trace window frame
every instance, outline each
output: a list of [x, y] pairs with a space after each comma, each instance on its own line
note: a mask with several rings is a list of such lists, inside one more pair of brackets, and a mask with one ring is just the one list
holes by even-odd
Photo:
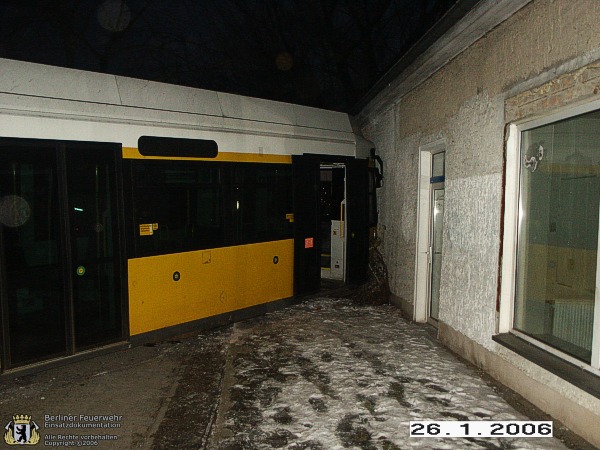
[[509, 333], [543, 350], [595, 375], [600, 376], [600, 289], [598, 285], [600, 281], [600, 223], [599, 227], [599, 243], [597, 263], [593, 334], [591, 364], [584, 362], [513, 328], [516, 296], [517, 256], [518, 239], [520, 235], [521, 175], [522, 166], [521, 155], [521, 140], [523, 132], [539, 127], [595, 111], [600, 109], [600, 99], [587, 103], [563, 108], [550, 114], [526, 119], [507, 124], [507, 136], [505, 146], [505, 176], [503, 213], [504, 219], [504, 230], [501, 236], [501, 244], [502, 250], [500, 268], [501, 282], [500, 280], [498, 334]]

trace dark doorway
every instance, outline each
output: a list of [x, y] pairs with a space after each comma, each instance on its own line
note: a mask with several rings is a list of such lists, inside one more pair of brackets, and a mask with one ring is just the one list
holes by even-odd
[[[295, 251], [294, 283], [295, 295], [319, 291], [322, 274], [332, 270], [338, 264], [342, 274], [336, 279], [348, 283], [359, 283], [365, 280], [368, 266], [368, 235], [369, 231], [368, 188], [369, 172], [367, 160], [358, 160], [354, 158], [317, 155], [293, 156]], [[339, 239], [338, 258], [333, 257], [334, 249], [333, 238]]]
[[321, 239], [320, 256], [321, 278], [340, 281], [345, 281], [346, 241], [347, 232], [346, 209], [346, 166], [342, 163], [334, 164], [320, 164], [320, 221]]

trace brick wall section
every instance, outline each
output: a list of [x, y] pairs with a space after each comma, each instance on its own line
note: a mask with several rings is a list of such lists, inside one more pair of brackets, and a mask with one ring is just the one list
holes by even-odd
[[538, 87], [531, 89], [506, 100], [505, 113], [505, 119], [507, 123], [518, 121], [546, 114], [560, 108], [590, 101], [600, 97], [600, 60], [573, 72], [565, 74]]

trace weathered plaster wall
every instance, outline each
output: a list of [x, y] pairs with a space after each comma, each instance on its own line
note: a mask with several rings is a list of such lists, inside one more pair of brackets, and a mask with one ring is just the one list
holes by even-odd
[[[414, 254], [416, 227], [417, 177], [418, 169], [418, 137], [408, 137], [396, 143], [395, 133], [389, 134], [390, 130], [396, 129], [396, 108], [392, 108], [368, 124], [368, 133], [370, 140], [377, 143], [377, 152], [385, 162], [385, 175], [384, 184], [378, 193], [380, 216], [379, 234], [382, 241], [383, 254], [388, 265], [390, 287], [393, 294], [400, 302], [400, 306], [408, 316], [412, 316], [413, 302], [413, 282], [415, 266], [414, 258], [407, 258], [406, 255]], [[401, 151], [406, 148], [413, 148], [412, 152]]]
[[447, 120], [455, 114], [469, 98], [485, 92], [492, 98], [507, 91], [513, 86], [538, 75], [580, 55], [595, 51], [600, 47], [600, 25], [598, 19], [600, 15], [600, 3], [595, 0], [538, 0], [531, 3], [465, 51], [419, 87], [402, 99], [402, 126], [397, 129], [400, 135], [410, 135], [417, 131], [427, 134], [446, 125]]
[[374, 142], [386, 165], [386, 184], [379, 192], [380, 224], [386, 262], [391, 273], [391, 292], [403, 301], [405, 310], [412, 310], [414, 299], [414, 276], [417, 217], [418, 156], [420, 147], [440, 137], [446, 140], [447, 159], [445, 227], [440, 307], [440, 319], [488, 348], [495, 348], [491, 338], [495, 328], [495, 310], [497, 287], [504, 139], [504, 102], [508, 94], [514, 95], [515, 86], [527, 87], [527, 82], [581, 56], [600, 54], [600, 2], [593, 0], [535, 0], [474, 44], [419, 86], [402, 98], [398, 98], [375, 116], [370, 116], [368, 111], [381, 109], [367, 106], [360, 117], [364, 136]]
[[[392, 293], [404, 301], [403, 309], [411, 311], [414, 304], [414, 291], [417, 214], [418, 156], [421, 147], [442, 137], [446, 143], [446, 169], [445, 222], [440, 300], [440, 335], [446, 332], [462, 336], [462, 343], [454, 348], [485, 368], [494, 361], [486, 352], [495, 355], [531, 379], [540, 381], [551, 390], [600, 419], [600, 402], [539, 367], [503, 348], [490, 339], [496, 332], [496, 311], [502, 214], [504, 135], [505, 126], [509, 121], [548, 113], [563, 106], [600, 97], [600, 64], [593, 64], [600, 59], [600, 0], [535, 0], [467, 49], [415, 89], [386, 106], [367, 106], [359, 117], [365, 137], [373, 141], [386, 164], [386, 183], [380, 194], [380, 222]], [[480, 349], [470, 353], [469, 347]]]
[[445, 227], [440, 298], [440, 320], [461, 331], [469, 337], [485, 345], [490, 344], [495, 325], [501, 196], [502, 191], [503, 101], [500, 97], [489, 98], [486, 94], [475, 96], [466, 102], [448, 122], [447, 135], [446, 197], [444, 223]]

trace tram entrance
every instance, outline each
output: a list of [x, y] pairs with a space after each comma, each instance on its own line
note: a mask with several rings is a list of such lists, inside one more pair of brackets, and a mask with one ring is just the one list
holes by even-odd
[[366, 278], [368, 259], [368, 184], [369, 176], [367, 159], [363, 160], [347, 157], [338, 157], [318, 155], [293, 156], [294, 238], [294, 291], [296, 295], [319, 291], [322, 278], [339, 280], [348, 283], [359, 283]]
[[7, 139], [0, 141], [0, 289], [2, 356], [2, 370], [68, 355], [93, 347], [121, 340], [124, 336], [123, 286], [124, 282], [121, 241], [122, 229], [118, 173], [120, 146], [113, 144], [91, 144]]
[[335, 164], [321, 164], [320, 169], [320, 225], [321, 237], [320, 260], [321, 278], [341, 281], [345, 280], [346, 239], [347, 235], [345, 214], [346, 204], [346, 186], [345, 182], [346, 176], [346, 168], [344, 164], [339, 163]]

